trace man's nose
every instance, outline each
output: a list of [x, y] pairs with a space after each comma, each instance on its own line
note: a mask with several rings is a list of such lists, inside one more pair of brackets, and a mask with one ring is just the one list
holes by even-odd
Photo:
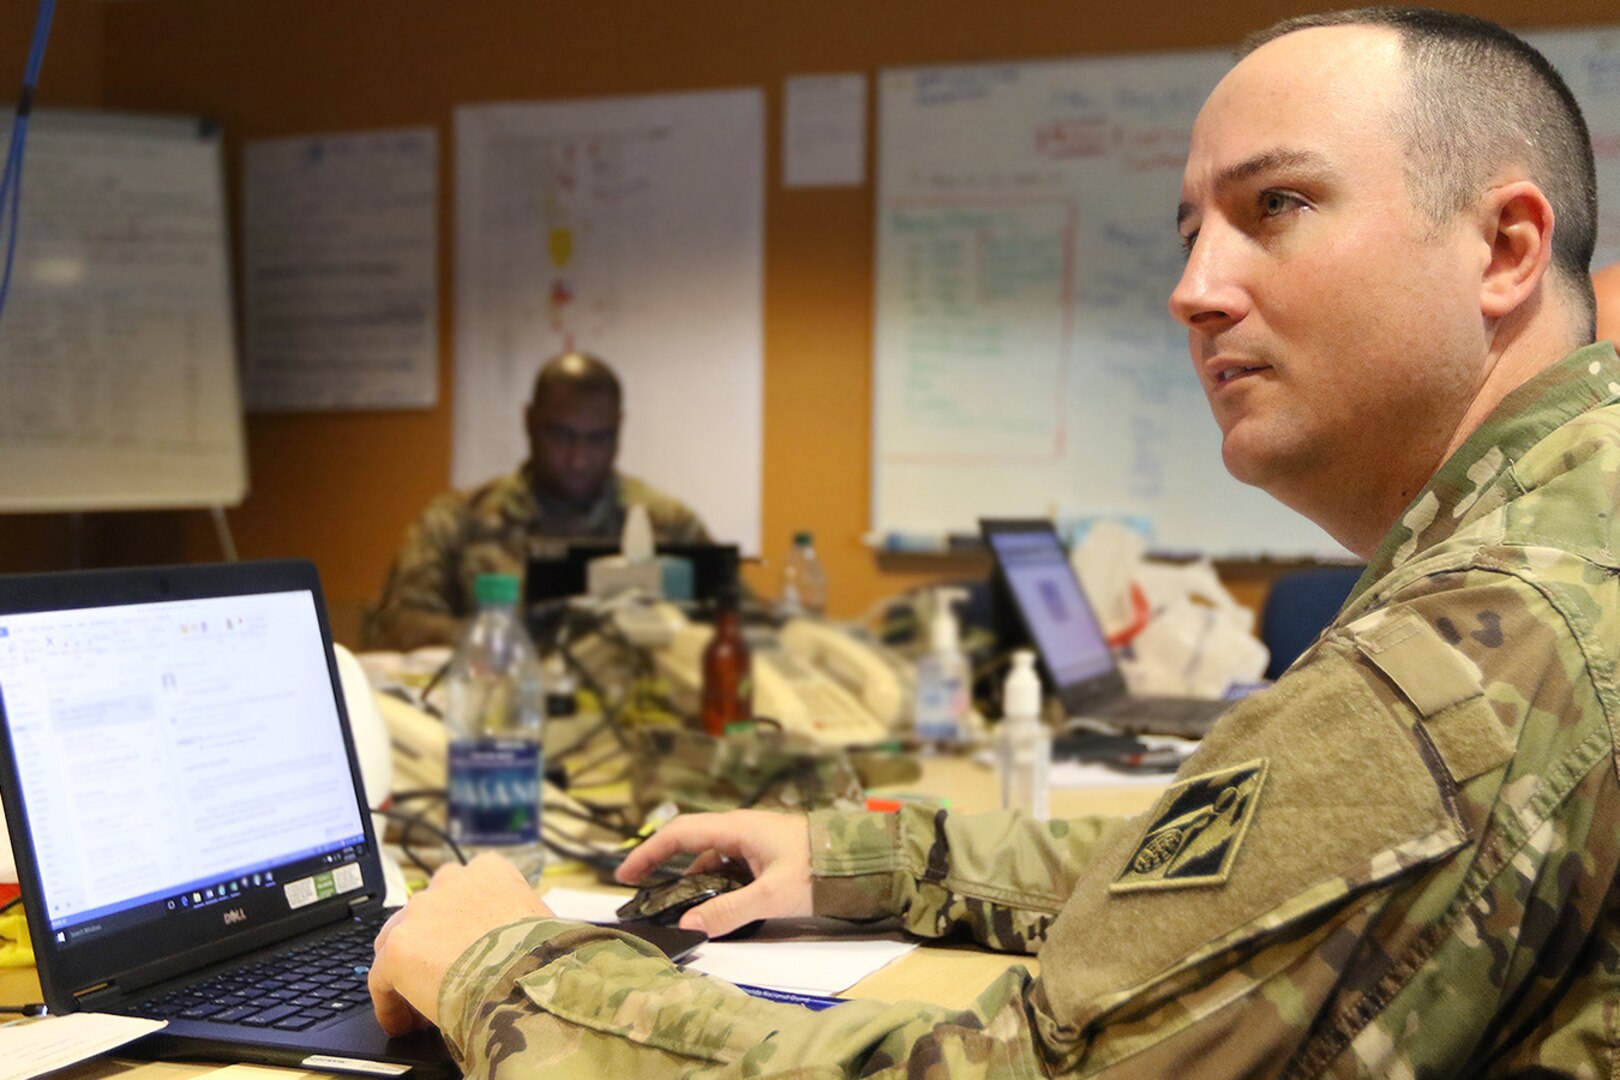
[[566, 446], [564, 457], [565, 462], [568, 467], [576, 470], [586, 467], [592, 462], [593, 452], [588, 440], [576, 437], [569, 440]]
[[1169, 300], [1171, 315], [1192, 331], [1212, 333], [1237, 323], [1248, 313], [1250, 301], [1242, 276], [1242, 249], [1232, 236], [1206, 226], [1198, 235], [1184, 267], [1182, 275]]

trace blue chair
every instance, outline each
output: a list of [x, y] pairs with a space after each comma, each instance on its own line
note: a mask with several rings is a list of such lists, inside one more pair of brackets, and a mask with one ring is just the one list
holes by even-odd
[[1296, 658], [1308, 648], [1338, 613], [1365, 568], [1358, 566], [1317, 567], [1288, 574], [1277, 579], [1268, 593], [1261, 615], [1260, 638], [1270, 651], [1270, 661], [1264, 676], [1269, 679], [1277, 679]]

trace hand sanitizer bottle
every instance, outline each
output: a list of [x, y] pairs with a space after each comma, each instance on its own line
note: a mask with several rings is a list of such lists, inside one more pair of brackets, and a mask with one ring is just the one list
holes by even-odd
[[953, 601], [967, 597], [963, 590], [952, 588], [935, 589], [935, 609], [930, 630], [931, 650], [918, 662], [915, 725], [917, 737], [926, 744], [939, 745], [959, 742], [963, 736], [969, 701], [969, 668], [960, 648], [958, 627], [952, 605]]
[[1004, 684], [1003, 715], [997, 739], [997, 756], [1002, 786], [1002, 806], [1044, 820], [1050, 817], [1049, 792], [1049, 772], [1051, 756], [1050, 735], [1041, 721], [1041, 686], [1034, 666], [1035, 654], [1029, 650], [1017, 650], [1013, 656], [1013, 667]]

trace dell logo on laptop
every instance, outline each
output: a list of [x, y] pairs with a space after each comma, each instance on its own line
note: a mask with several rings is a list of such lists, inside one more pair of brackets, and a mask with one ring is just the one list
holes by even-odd
[[223, 913], [224, 923], [228, 926], [244, 922], [248, 919], [245, 909], [239, 908], [234, 909], [228, 909]]

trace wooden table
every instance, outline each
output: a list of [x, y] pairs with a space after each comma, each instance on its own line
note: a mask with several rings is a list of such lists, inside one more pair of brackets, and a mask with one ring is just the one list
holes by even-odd
[[[968, 1008], [979, 993], [1014, 962], [1038, 972], [1038, 963], [1033, 957], [1015, 957], [966, 946], [929, 945], [922, 946], [853, 986], [843, 997], [896, 1001], [919, 998], [951, 1008]], [[963, 757], [943, 757], [924, 760], [922, 779], [893, 791], [948, 798], [954, 811], [975, 813], [999, 806], [999, 786], [994, 771]], [[1076, 817], [1097, 814], [1130, 814], [1148, 809], [1159, 794], [1159, 787], [1123, 787], [1082, 790], [1053, 790], [1051, 802], [1055, 817]], [[116, 1076], [134, 1080], [193, 1080], [219, 1066], [130, 1062], [105, 1057], [53, 1074], [52, 1080], [100, 1080]], [[41, 1000], [37, 979], [31, 969], [0, 969], [0, 1004], [16, 1004]], [[584, 874], [548, 876], [547, 886], [596, 887], [594, 877]], [[285, 1078], [321, 1075], [293, 1070], [274, 1070]]]

